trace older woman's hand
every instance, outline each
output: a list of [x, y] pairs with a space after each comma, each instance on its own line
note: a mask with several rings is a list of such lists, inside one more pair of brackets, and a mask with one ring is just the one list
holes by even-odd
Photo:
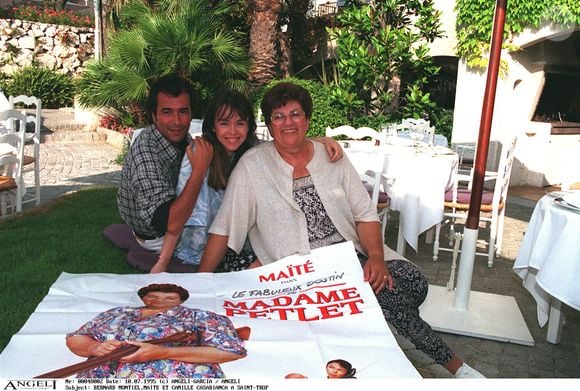
[[378, 256], [374, 257], [370, 255], [363, 269], [364, 277], [365, 282], [369, 282], [374, 292], [378, 293], [386, 287], [390, 290], [392, 290], [394, 286], [394, 282], [392, 276], [390, 272], [386, 266], [384, 260]]

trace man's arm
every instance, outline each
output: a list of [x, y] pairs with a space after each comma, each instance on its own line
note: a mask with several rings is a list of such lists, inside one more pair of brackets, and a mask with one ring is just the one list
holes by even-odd
[[323, 136], [319, 136], [321, 137], [317, 137], [311, 138], [320, 143], [324, 144], [326, 150], [331, 162], [335, 162], [343, 158], [343, 152], [342, 148], [338, 142], [332, 138]]
[[158, 273], [165, 272], [173, 256], [173, 253], [180, 239], [181, 233], [183, 231], [183, 227], [179, 234], [169, 233], [171, 232], [166, 232], [159, 257], [155, 265], [151, 268], [150, 273]]
[[186, 149], [186, 153], [192, 168], [192, 172], [181, 194], [175, 198], [169, 209], [169, 215], [167, 225], [167, 232], [174, 235], [179, 236], [185, 223], [190, 216], [196, 203], [203, 180], [208, 169], [213, 155], [213, 149], [210, 143], [205, 139], [199, 137], [194, 140], [195, 151], [190, 144]]
[[186, 149], [187, 158], [189, 159], [192, 171], [182, 191], [171, 204], [169, 208], [169, 214], [167, 222], [167, 226], [160, 255], [156, 263], [149, 272], [151, 273], [158, 273], [165, 272], [173, 255], [174, 250], [178, 243], [186, 221], [190, 216], [197, 201], [202, 184], [210, 163], [213, 156], [213, 149], [211, 145], [207, 140], [200, 138], [196, 138], [193, 142], [195, 145], [195, 151], [190, 144]]

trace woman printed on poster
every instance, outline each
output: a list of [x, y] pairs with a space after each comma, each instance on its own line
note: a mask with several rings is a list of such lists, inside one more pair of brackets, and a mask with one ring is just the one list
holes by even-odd
[[[189, 296], [189, 292], [180, 286], [172, 284], [153, 284], [139, 289], [138, 294], [145, 305], [141, 307], [117, 307], [103, 312], [74, 332], [67, 334], [66, 343], [72, 352], [83, 357], [99, 357], [107, 355], [128, 344], [138, 347], [137, 351], [118, 360], [80, 372], [76, 377], [83, 378], [105, 378], [109, 377], [124, 378], [224, 378], [225, 376], [219, 364], [240, 359], [246, 356], [244, 345], [232, 323], [227, 317], [208, 311], [193, 309], [182, 306]], [[193, 341], [175, 344], [154, 345], [145, 341], [164, 338], [183, 331], [189, 331], [196, 335]]]

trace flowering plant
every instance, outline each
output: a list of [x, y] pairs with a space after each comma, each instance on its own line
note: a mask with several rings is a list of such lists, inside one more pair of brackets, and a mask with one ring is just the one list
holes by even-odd
[[99, 121], [99, 126], [102, 127], [119, 132], [126, 136], [126, 137], [131, 138], [132, 134], [134, 130], [132, 127], [124, 125], [122, 121], [119, 117], [112, 115], [106, 115], [101, 117]]
[[5, 8], [0, 14], [3, 18], [16, 19], [46, 23], [65, 25], [80, 27], [93, 27], [94, 25], [91, 17], [87, 15], [82, 15], [70, 10], [57, 10], [49, 8], [40, 8], [35, 5], [26, 4]]

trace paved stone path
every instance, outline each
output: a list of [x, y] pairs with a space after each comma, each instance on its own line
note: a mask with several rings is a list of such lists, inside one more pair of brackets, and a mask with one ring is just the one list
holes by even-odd
[[[489, 270], [484, 259], [476, 257], [472, 290], [514, 296], [535, 340], [533, 347], [443, 333], [439, 334], [457, 354], [488, 377], [499, 378], [580, 378], [580, 313], [563, 306], [566, 319], [561, 343], [556, 346], [545, 341], [546, 328], [540, 329], [537, 323], [535, 303], [527, 291], [523, 289], [521, 281], [511, 270], [535, 202], [511, 198], [508, 202], [502, 257], [496, 261], [494, 267]], [[113, 162], [121, 150], [102, 141], [92, 141], [89, 136], [76, 141], [70, 137], [64, 137], [62, 142], [56, 138], [41, 145], [41, 161], [42, 203], [85, 186], [98, 185], [117, 185], [119, 180], [120, 166]], [[451, 255], [442, 252], [440, 262], [431, 262], [431, 247], [421, 242], [418, 255], [407, 249], [407, 257], [421, 267], [431, 284], [445, 286], [450, 274]], [[424, 377], [450, 377], [447, 372], [401, 337], [397, 337], [402, 349]], [[395, 248], [397, 222], [396, 214], [389, 224], [387, 232], [387, 244]], [[27, 182], [32, 183], [32, 173], [27, 173]]]
[[[41, 148], [40, 166], [41, 192], [41, 202], [45, 202], [59, 196], [89, 185], [113, 185], [118, 183], [121, 166], [115, 163], [115, 159], [120, 153], [119, 149], [102, 141], [82, 142], [67, 141], [61, 142], [42, 143]], [[33, 172], [29, 171], [24, 175], [27, 185], [33, 184], [34, 180]]]

